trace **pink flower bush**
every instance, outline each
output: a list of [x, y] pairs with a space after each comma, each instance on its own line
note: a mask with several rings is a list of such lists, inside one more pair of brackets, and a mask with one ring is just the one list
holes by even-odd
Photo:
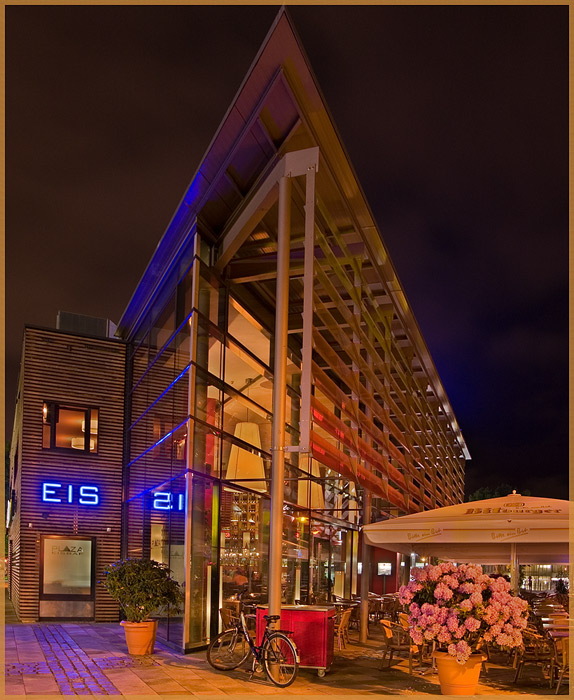
[[528, 605], [526, 601], [510, 594], [510, 583], [501, 577], [494, 579], [483, 573], [481, 567], [476, 565], [461, 565], [457, 567], [448, 561], [437, 565], [414, 569], [412, 580], [398, 592], [401, 604], [408, 606], [410, 635], [415, 644], [435, 641], [438, 647], [446, 651], [460, 663], [465, 663], [473, 652], [486, 642], [504, 649], [520, 646], [522, 642], [521, 630], [527, 626]]

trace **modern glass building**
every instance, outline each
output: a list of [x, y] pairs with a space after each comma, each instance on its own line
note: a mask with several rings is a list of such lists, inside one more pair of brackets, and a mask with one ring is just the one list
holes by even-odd
[[[358, 592], [359, 524], [462, 501], [465, 462], [469, 455], [452, 409], [338, 133], [287, 13], [282, 9], [227, 112], [119, 322], [117, 335], [126, 345], [126, 371], [122, 532], [123, 556], [152, 558], [167, 563], [185, 589], [185, 605], [178, 616], [163, 619], [158, 634], [181, 650], [204, 645], [219, 628], [218, 609], [245, 589], [266, 598], [271, 583], [286, 604], [350, 596]], [[269, 574], [270, 546], [280, 562], [280, 575]], [[276, 548], [278, 488], [283, 542]]]
[[[120, 322], [119, 332], [130, 344], [128, 455], [125, 478], [125, 546], [128, 556], [148, 556], [167, 562], [187, 589], [184, 615], [166, 622], [165, 637], [186, 647], [203, 644], [218, 626], [217, 609], [243, 586], [265, 595], [269, 582], [270, 489], [274, 449], [285, 453], [281, 592], [284, 603], [337, 596], [348, 597], [357, 591], [358, 531], [365, 492], [370, 493], [373, 519], [462, 501], [466, 447], [450, 406], [375, 223], [287, 14], [281, 11], [203, 159]], [[274, 391], [285, 397], [284, 445], [274, 445]], [[278, 387], [277, 359], [282, 344], [286, 356]], [[278, 323], [283, 320], [286, 331], [278, 338]]]

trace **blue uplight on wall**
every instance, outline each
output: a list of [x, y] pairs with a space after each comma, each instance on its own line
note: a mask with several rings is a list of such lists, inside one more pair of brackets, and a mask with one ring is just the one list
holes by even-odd
[[87, 485], [76, 486], [72, 485], [66, 485], [56, 482], [44, 482], [42, 485], [42, 501], [46, 503], [53, 503], [72, 504], [76, 502], [80, 505], [89, 505], [94, 506], [100, 503], [99, 486]]

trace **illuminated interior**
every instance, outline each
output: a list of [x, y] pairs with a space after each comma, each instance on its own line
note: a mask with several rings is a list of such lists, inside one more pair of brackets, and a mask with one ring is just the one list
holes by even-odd
[[98, 444], [98, 408], [85, 408], [67, 407], [45, 402], [42, 409], [43, 431], [43, 447], [47, 449], [54, 448], [79, 450], [93, 452], [97, 452]]

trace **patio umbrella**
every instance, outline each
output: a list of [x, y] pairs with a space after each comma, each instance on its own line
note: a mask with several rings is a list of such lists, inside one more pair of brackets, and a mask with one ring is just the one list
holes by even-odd
[[569, 501], [527, 496], [513, 493], [508, 496], [464, 503], [426, 511], [365, 525], [363, 531], [367, 544], [407, 554], [415, 553], [421, 556], [434, 556], [442, 559], [465, 563], [496, 564], [511, 564], [513, 589], [517, 587], [518, 564], [561, 564], [569, 562]]

